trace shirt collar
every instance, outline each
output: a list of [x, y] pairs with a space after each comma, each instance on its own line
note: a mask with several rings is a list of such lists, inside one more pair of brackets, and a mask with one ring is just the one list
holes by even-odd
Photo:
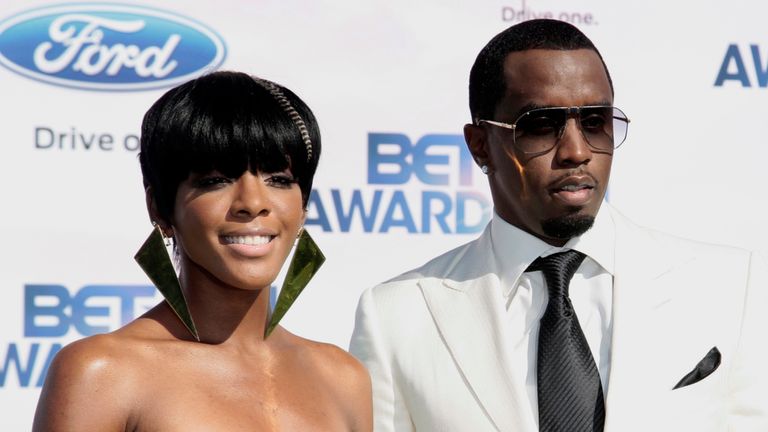
[[505, 221], [494, 211], [491, 223], [491, 241], [496, 268], [501, 269], [501, 280], [505, 298], [511, 296], [518, 285], [519, 279], [529, 265], [539, 256], [546, 256], [567, 249], [573, 249], [583, 253], [593, 260], [612, 276], [614, 271], [615, 230], [614, 224], [606, 203], [602, 203], [592, 228], [580, 236], [572, 238], [562, 247], [553, 246]]

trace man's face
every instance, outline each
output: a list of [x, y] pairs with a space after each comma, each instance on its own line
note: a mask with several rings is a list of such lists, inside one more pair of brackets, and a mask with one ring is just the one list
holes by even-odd
[[[571, 237], [579, 235], [590, 227], [605, 194], [609, 178], [613, 152], [596, 150], [589, 146], [581, 131], [576, 117], [569, 117], [562, 135], [553, 148], [542, 154], [525, 154], [513, 145], [513, 131], [493, 125], [467, 126], [465, 132], [470, 149], [478, 162], [489, 166], [489, 181], [496, 211], [504, 220], [554, 245], [562, 245]], [[496, 108], [493, 120], [513, 124], [520, 115], [534, 108], [549, 107], [564, 107], [612, 104], [612, 92], [605, 70], [597, 54], [591, 50], [537, 50], [510, 53], [503, 64], [507, 90]]]

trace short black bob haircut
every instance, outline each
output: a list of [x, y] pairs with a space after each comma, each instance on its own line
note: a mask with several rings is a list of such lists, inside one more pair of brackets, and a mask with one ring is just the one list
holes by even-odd
[[597, 54], [604, 67], [613, 94], [613, 85], [609, 72], [601, 55], [590, 39], [574, 26], [566, 22], [549, 19], [534, 19], [511, 26], [495, 36], [479, 53], [471, 69], [469, 84], [469, 104], [473, 122], [479, 119], [493, 119], [496, 107], [506, 91], [506, 85], [503, 72], [504, 61], [509, 53], [537, 49], [562, 50], [591, 49]]
[[[141, 130], [141, 148], [139, 157], [145, 189], [149, 187], [159, 216], [167, 223], [171, 223], [178, 186], [192, 173], [205, 174], [215, 170], [228, 177], [238, 178], [246, 171], [269, 173], [278, 172], [289, 168], [298, 182], [306, 208], [321, 149], [319, 128], [312, 112], [302, 100], [287, 88], [240, 72], [214, 72], [185, 83], [166, 92], [145, 114]], [[291, 117], [275, 95], [266, 88], [271, 85], [279, 90], [304, 122], [311, 144], [310, 155], [295, 118]]]

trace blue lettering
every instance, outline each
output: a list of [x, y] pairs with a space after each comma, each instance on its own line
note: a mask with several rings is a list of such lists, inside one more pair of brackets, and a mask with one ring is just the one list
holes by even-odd
[[[0, 387], [5, 387], [7, 378], [11, 375], [11, 368], [15, 369], [20, 387], [29, 387], [31, 383], [33, 372], [38, 362], [38, 355], [40, 351], [41, 343], [32, 343], [26, 356], [27, 360], [25, 364], [20, 357], [19, 349], [16, 343], [10, 343], [8, 347], [0, 374]], [[39, 375], [35, 383], [35, 387], [42, 387], [50, 365], [56, 355], [62, 349], [62, 344], [58, 343], [52, 344]]]
[[[406, 184], [413, 173], [421, 183], [432, 185], [449, 185], [451, 176], [447, 173], [437, 173], [430, 170], [431, 167], [450, 166], [450, 156], [446, 154], [431, 154], [428, 150], [433, 147], [455, 147], [458, 152], [458, 158], [459, 172], [458, 181], [460, 185], [467, 186], [472, 184], [472, 177], [473, 159], [461, 135], [449, 134], [430, 134], [423, 136], [413, 147], [410, 140], [406, 135], [397, 133], [368, 133], [368, 184]], [[385, 152], [385, 146], [395, 147], [396, 151]], [[390, 166], [389, 170], [383, 169]]]
[[[137, 286], [129, 285], [93, 285], [83, 287], [74, 297], [70, 297], [68, 290], [62, 285], [34, 285], [25, 285], [25, 304], [24, 333], [25, 337], [61, 337], [66, 335], [72, 325], [83, 337], [112, 330], [107, 326], [96, 326], [88, 324], [86, 320], [89, 317], [110, 317], [110, 309], [106, 306], [94, 306], [86, 304], [90, 298], [118, 298], [120, 305], [120, 321], [123, 326], [135, 318], [135, 298], [140, 297], [154, 297], [154, 287], [150, 285], [141, 285]], [[56, 298], [56, 304], [51, 306], [42, 306], [38, 303], [37, 298]], [[38, 324], [38, 318], [54, 318], [55, 324], [50, 325]], [[71, 307], [71, 313], [67, 312], [67, 307]]]
[[79, 333], [85, 336], [111, 331], [109, 326], [91, 326], [86, 321], [87, 317], [110, 317], [110, 309], [106, 306], [89, 306], [85, 303], [92, 297], [116, 297], [120, 299], [120, 309], [121, 325], [125, 325], [135, 318], [135, 297], [152, 297], [154, 293], [154, 286], [130, 286], [108, 285], [93, 285], [84, 287], [74, 296], [72, 304], [72, 321]]
[[[724, 59], [719, 71], [714, 86], [722, 86], [726, 80], [731, 80], [740, 82], [743, 87], [749, 87], [751, 86], [741, 54], [736, 44], [730, 44], [725, 55]], [[731, 63], [735, 63], [736, 71], [732, 73], [729, 71]]]
[[752, 44], [750, 46], [753, 58], [758, 84], [761, 87], [768, 87], [768, 65], [764, 66], [762, 61], [761, 56], [758, 45]]
[[10, 368], [11, 364], [13, 364], [17, 372], [20, 386], [24, 387], [28, 387], [39, 349], [39, 343], [34, 343], [32, 344], [28, 355], [26, 365], [22, 365], [22, 361], [19, 357], [19, 352], [16, 343], [9, 343], [6, 355], [2, 370], [0, 370], [0, 386], [4, 386], [8, 372]]
[[[416, 233], [417, 230], [406, 199], [403, 191], [397, 189], [394, 193], [388, 207], [381, 226], [379, 232], [388, 232], [391, 227], [395, 227], [397, 226], [406, 228], [409, 233]], [[400, 218], [395, 218], [395, 213], [399, 210], [402, 217]]]
[[433, 185], [449, 185], [449, 178], [448, 174], [433, 174], [428, 171], [427, 165], [449, 165], [449, 155], [433, 155], [427, 154], [427, 149], [436, 146], [441, 146], [456, 147], [459, 151], [459, 184], [463, 186], [471, 185], [472, 181], [472, 174], [473, 160], [462, 136], [453, 134], [430, 134], [422, 137], [414, 147], [413, 152], [414, 156], [413, 171], [422, 183]]
[[360, 216], [363, 226], [364, 232], [372, 232], [373, 227], [380, 203], [382, 194], [381, 190], [374, 191], [373, 203], [371, 204], [370, 211], [366, 213], [360, 190], [354, 190], [348, 211], [345, 215], [340, 191], [337, 189], [332, 189], [332, 195], [334, 204], [341, 231], [348, 232], [351, 225], [353, 215], [357, 212]]
[[309, 215], [309, 209], [314, 208], [317, 212], [317, 217], [313, 218], [307, 217], [305, 221], [305, 225], [316, 225], [321, 227], [324, 232], [328, 232], [332, 231], [328, 216], [321, 199], [318, 193], [313, 189], [307, 202], [308, 212]]
[[[451, 231], [446, 220], [452, 210], [452, 204], [451, 199], [446, 193], [434, 191], [422, 191], [422, 233], [431, 233], [431, 220], [433, 215], [443, 233], [450, 233]], [[442, 202], [442, 209], [437, 213], [432, 214], [432, 201], [436, 200]]]
[[[409, 154], [411, 150], [411, 143], [408, 137], [404, 134], [392, 133], [368, 133], [368, 184], [403, 184], [407, 182], [411, 175], [411, 167], [406, 158]], [[400, 149], [398, 153], [380, 153], [380, 147], [387, 144], [396, 146]], [[381, 165], [397, 166], [400, 170], [395, 173], [388, 173], [380, 171]]]
[[[24, 337], [60, 337], [66, 335], [70, 322], [69, 317], [65, 312], [65, 308], [69, 305], [70, 301], [69, 293], [65, 286], [57, 285], [25, 285], [24, 295], [25, 301], [24, 332]], [[41, 306], [37, 304], [35, 300], [41, 297], [56, 298], [57, 304], [53, 306]], [[56, 319], [56, 325], [36, 325], [36, 317], [51, 317]]]
[[[477, 192], [471, 191], [461, 191], [457, 193], [456, 204], [456, 233], [463, 234], [475, 233], [480, 232], [490, 219], [490, 204], [485, 196]], [[481, 215], [477, 223], [473, 224], [467, 224], [466, 207], [467, 202], [474, 202], [480, 205]]]
[[[410, 202], [404, 190], [375, 190], [367, 191], [356, 189], [349, 191], [330, 189], [330, 198], [324, 198], [319, 191], [313, 196], [320, 207], [323, 199], [332, 199], [334, 211], [329, 214], [338, 218], [339, 232], [351, 232], [358, 218], [363, 231], [369, 233], [374, 232], [385, 233], [396, 227], [404, 228], [409, 233], [423, 233], [440, 232], [448, 234], [470, 234], [480, 232], [490, 218], [492, 206], [489, 199], [483, 194], [476, 191], [459, 191], [454, 193], [432, 190], [421, 191], [420, 198]], [[324, 216], [325, 220], [317, 223], [332, 226], [331, 222]], [[366, 201], [364, 192], [371, 192], [374, 196]], [[414, 211], [418, 218], [414, 219]]]

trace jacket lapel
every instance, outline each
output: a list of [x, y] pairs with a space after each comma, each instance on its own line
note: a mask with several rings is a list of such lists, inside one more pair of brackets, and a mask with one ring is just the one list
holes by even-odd
[[447, 279], [432, 278], [421, 280], [420, 286], [428, 307], [443, 339], [466, 381], [469, 388], [485, 411], [498, 431], [537, 431], [523, 384], [512, 373], [508, 352], [508, 340], [503, 319], [503, 298], [498, 275], [492, 268], [491, 250], [487, 229], [485, 234], [473, 244], [463, 257], [456, 262]]
[[616, 228], [615, 265], [613, 291], [613, 325], [611, 343], [611, 364], [606, 401], [607, 413], [605, 431], [643, 430], [640, 425], [654, 425], [663, 410], [663, 402], [659, 389], [671, 388], [675, 382], [675, 368], [672, 363], [686, 359], [674, 359], [664, 353], [671, 351], [664, 347], [679, 342], [673, 333], [680, 315], [676, 314], [675, 290], [685, 282], [676, 279], [681, 276], [672, 270], [686, 262], [687, 257], [672, 255], [662, 242], [658, 242], [650, 232], [636, 227], [613, 209], [612, 214]]

